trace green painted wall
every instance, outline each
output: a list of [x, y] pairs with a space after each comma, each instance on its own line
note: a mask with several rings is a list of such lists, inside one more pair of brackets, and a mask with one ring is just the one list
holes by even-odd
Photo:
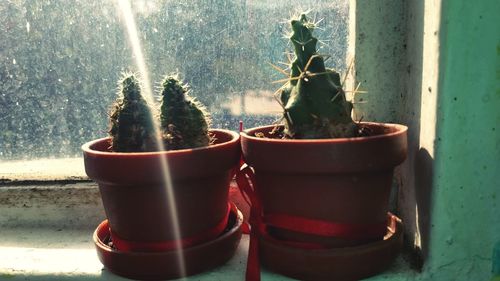
[[425, 272], [435, 280], [487, 280], [491, 275], [491, 256], [494, 243], [500, 240], [500, 22], [499, 18], [500, 2], [495, 0], [471, 1], [450, 1], [443, 1], [441, 21], [440, 44], [440, 61], [439, 92], [437, 114], [437, 125], [431, 239], [429, 257]]
[[409, 158], [398, 170], [395, 185], [398, 191], [397, 210], [406, 223], [406, 242], [414, 251], [413, 266], [422, 266], [420, 273], [400, 266], [393, 268], [394, 273], [381, 275], [370, 280], [489, 280], [492, 275], [492, 257], [493, 245], [500, 240], [500, 22], [499, 18], [500, 0], [465, 1], [440, 0], [404, 1], [389, 0], [371, 1], [351, 0], [356, 8], [350, 30], [355, 33], [350, 42], [350, 52], [356, 63], [356, 71], [353, 76], [354, 83], [362, 81], [362, 87], [370, 92], [362, 98], [369, 103], [358, 106], [356, 114], [364, 116], [364, 120], [397, 122], [409, 125]]

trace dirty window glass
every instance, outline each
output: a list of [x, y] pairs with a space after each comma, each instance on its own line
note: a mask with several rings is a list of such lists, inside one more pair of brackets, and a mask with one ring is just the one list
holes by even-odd
[[[2, 0], [0, 7], [0, 160], [31, 159], [49, 157], [71, 157], [81, 155], [80, 147], [84, 142], [107, 135], [107, 117], [110, 105], [116, 96], [117, 80], [124, 71], [137, 71], [122, 19], [119, 15], [117, 1], [89, 0], [81, 1], [29, 0]], [[322, 40], [320, 53], [334, 55], [328, 62], [329, 66], [344, 72], [347, 35], [348, 0], [327, 1], [311, 0], [279, 0], [275, 1], [253, 0], [219, 0], [201, 1], [193, 0], [171, 1], [133, 0], [132, 6], [152, 86], [157, 86], [165, 74], [176, 72], [191, 86], [193, 95], [203, 102], [211, 112], [214, 127], [238, 130], [238, 120], [243, 120], [245, 127], [269, 124], [280, 118], [280, 108], [271, 95], [280, 85], [270, 83], [284, 77], [269, 65], [288, 61], [284, 51], [291, 49], [286, 38], [288, 26], [285, 20], [298, 11], [310, 10], [309, 16], [320, 23], [315, 35]]]

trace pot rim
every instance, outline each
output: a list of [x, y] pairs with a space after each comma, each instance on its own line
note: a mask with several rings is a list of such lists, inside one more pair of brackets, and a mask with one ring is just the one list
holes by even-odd
[[[394, 132], [386, 133], [370, 136], [364, 136], [348, 138], [338, 138], [316, 139], [284, 139], [266, 138], [258, 137], [250, 135], [250, 131], [255, 131], [259, 129], [264, 130], [276, 126], [276, 125], [267, 125], [250, 128], [240, 132], [240, 137], [248, 139], [252, 141], [263, 141], [275, 143], [283, 143], [281, 142], [302, 144], [311, 143], [324, 143], [322, 144], [331, 143], [356, 142], [365, 142], [371, 140], [386, 138], [405, 134], [409, 128], [405, 125], [393, 123], [365, 122], [359, 122], [359, 124], [389, 128], [392, 127], [396, 129]], [[284, 125], [277, 125], [280, 126]]]
[[127, 157], [131, 155], [143, 157], [159, 156], [166, 155], [173, 155], [184, 154], [187, 152], [208, 150], [211, 149], [215, 149], [219, 147], [235, 144], [239, 141], [239, 134], [236, 132], [224, 129], [209, 129], [209, 132], [216, 132], [226, 134], [232, 137], [230, 140], [221, 143], [213, 144], [206, 146], [188, 149], [183, 149], [167, 151], [167, 150], [160, 151], [144, 152], [118, 152], [104, 151], [92, 149], [92, 146], [98, 143], [109, 140], [111, 137], [106, 137], [93, 140], [86, 143], [81, 146], [82, 151], [87, 154], [92, 154], [98, 156]]

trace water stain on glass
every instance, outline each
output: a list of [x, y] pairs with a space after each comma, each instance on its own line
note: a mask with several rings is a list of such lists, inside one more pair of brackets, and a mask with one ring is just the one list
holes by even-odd
[[[116, 97], [117, 81], [123, 71], [137, 71], [115, 1], [90, 0], [86, 1], [52, 1], [44, 0], [22, 1], [0, 1], [0, 51], [0, 121], [0, 160], [80, 156], [80, 145], [86, 141], [106, 136], [109, 106]], [[275, 1], [221, 0], [209, 1], [184, 0], [178, 1], [132, 0], [139, 35], [153, 88], [157, 88], [159, 82], [167, 73], [178, 72], [191, 87], [193, 95], [206, 105], [212, 114], [214, 127], [236, 130], [241, 119], [247, 128], [274, 122], [281, 116], [271, 96], [278, 86], [270, 82], [283, 78], [268, 64], [286, 61], [285, 51], [291, 49], [286, 38], [288, 30], [288, 19], [295, 13], [313, 7], [310, 13], [317, 21], [322, 20], [316, 34], [322, 41], [321, 52], [332, 55], [328, 66], [343, 71], [346, 67], [346, 58], [348, 23], [348, 0], [279, 0]]]

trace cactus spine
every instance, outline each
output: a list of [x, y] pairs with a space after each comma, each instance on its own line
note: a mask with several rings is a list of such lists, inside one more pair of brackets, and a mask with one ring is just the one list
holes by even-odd
[[189, 96], [187, 86], [182, 84], [175, 76], [167, 76], [162, 83], [163, 88], [161, 94], [162, 101], [161, 106], [160, 124], [165, 146], [168, 150], [200, 147], [209, 145], [211, 140], [208, 131], [209, 121], [205, 108], [197, 101]]
[[295, 59], [291, 64], [290, 76], [288, 83], [283, 86], [280, 93], [280, 99], [284, 109], [285, 137], [290, 138], [324, 138], [353, 137], [358, 134], [358, 125], [351, 119], [352, 104], [346, 98], [341, 84], [339, 72], [325, 67], [323, 56], [317, 53], [316, 45], [318, 40], [312, 34], [315, 27], [314, 23], [308, 21], [305, 14], [301, 14], [298, 19], [291, 20], [292, 33], [290, 40], [294, 47]]
[[111, 144], [112, 150], [118, 152], [140, 152], [153, 151], [157, 150], [154, 125], [151, 112], [147, 103], [141, 94], [140, 83], [134, 75], [125, 75], [120, 84], [119, 97], [113, 107], [110, 117], [111, 126], [109, 133], [112, 139]]

